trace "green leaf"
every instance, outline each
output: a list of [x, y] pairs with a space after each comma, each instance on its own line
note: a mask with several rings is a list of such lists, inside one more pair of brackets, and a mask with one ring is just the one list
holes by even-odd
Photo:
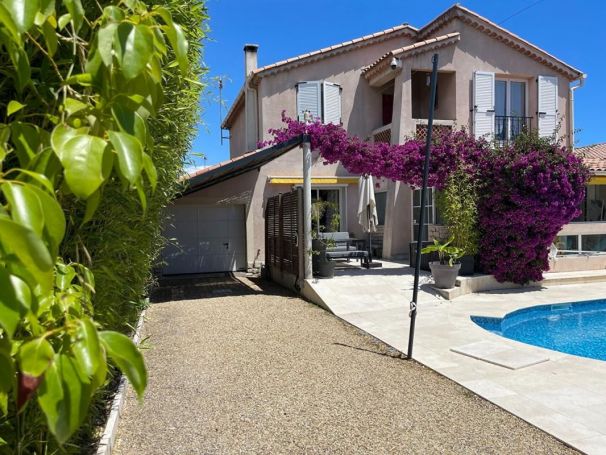
[[34, 23], [36, 14], [40, 8], [40, 0], [4, 0], [3, 4], [9, 12], [19, 32], [24, 33], [30, 29]]
[[39, 150], [41, 143], [42, 135], [40, 130], [37, 126], [26, 123], [18, 122], [11, 122], [11, 138], [12, 142], [15, 147], [15, 151], [19, 160], [21, 167], [26, 167]]
[[4, 269], [0, 269], [0, 324], [11, 339], [15, 331], [18, 326], [20, 321], [27, 311], [27, 305], [20, 299], [18, 294], [15, 289], [15, 284], [26, 286], [22, 281], [15, 277], [9, 275]]
[[14, 386], [15, 378], [14, 362], [10, 354], [10, 344], [6, 343], [7, 347], [0, 346], [0, 415], [8, 413], [8, 394]]
[[108, 6], [104, 8], [103, 13], [103, 17], [117, 22], [122, 21], [125, 17], [123, 10], [116, 6]]
[[143, 25], [137, 25], [127, 22], [123, 22], [117, 27], [116, 34], [117, 39], [114, 44], [114, 48], [116, 56], [123, 74], [126, 79], [132, 79], [140, 74], [145, 68], [152, 55], [153, 49], [153, 34], [147, 26]]
[[78, 32], [83, 22], [84, 16], [84, 10], [81, 3], [81, 0], [64, 0], [64, 3], [73, 21], [74, 25], [75, 31]]
[[157, 171], [151, 158], [147, 153], [143, 153], [143, 167], [148, 178], [153, 191], [155, 190], [157, 183]]
[[74, 358], [62, 354], [56, 356], [53, 363], [47, 371], [37, 393], [40, 406], [46, 416], [49, 429], [60, 444], [65, 443], [80, 426], [87, 412], [93, 390], [90, 384], [82, 381], [78, 365]]
[[89, 105], [78, 100], [71, 98], [67, 98], [64, 103], [64, 107], [69, 116], [86, 109], [89, 108]]
[[139, 396], [141, 397], [147, 385], [147, 374], [144, 363], [143, 357], [138, 349], [129, 337], [117, 332], [111, 331], [101, 331], [99, 335], [108, 355], [120, 370], [124, 373]]
[[8, 52], [14, 67], [16, 71], [14, 75], [17, 92], [21, 94], [26, 86], [27, 86], [31, 79], [31, 70], [28, 56], [24, 49], [18, 46], [12, 41], [8, 43]]
[[12, 100], [8, 103], [7, 108], [7, 117], [12, 115], [25, 107], [25, 105], [20, 103], [20, 102], [13, 100]]
[[58, 155], [65, 169], [65, 175], [66, 181], [71, 191], [78, 197], [82, 199], [86, 199], [100, 187], [104, 180], [102, 172], [104, 154], [107, 143], [99, 137], [87, 135], [77, 135], [66, 142]]
[[118, 162], [120, 173], [133, 185], [140, 176], [143, 168], [143, 153], [142, 146], [139, 140], [135, 137], [126, 133], [116, 132], [110, 130], [109, 133], [110, 140], [116, 150], [118, 157]]
[[25, 175], [31, 178], [43, 186], [47, 190], [51, 193], [53, 193], [54, 189], [53, 185], [46, 175], [41, 173], [19, 168], [12, 168], [16, 171], [21, 175]]
[[71, 346], [74, 354], [81, 368], [88, 377], [91, 379], [99, 367], [102, 360], [102, 354], [97, 330], [90, 319], [82, 319], [77, 321], [78, 325], [76, 332], [77, 341]]
[[53, 359], [55, 353], [50, 343], [44, 337], [40, 337], [33, 340], [26, 342], [21, 345], [17, 354], [17, 359], [19, 362], [21, 372], [34, 377], [39, 377], [45, 372], [50, 365]]
[[62, 157], [63, 147], [68, 140], [78, 135], [84, 133], [78, 129], [72, 128], [65, 124], [58, 124], [53, 130], [50, 137], [52, 149], [61, 161]]
[[59, 247], [64, 237], [66, 229], [66, 222], [65, 215], [61, 206], [54, 196], [51, 195], [39, 188], [30, 185], [30, 190], [34, 192], [38, 197], [42, 205], [42, 209], [44, 216], [45, 224], [44, 229], [50, 241], [50, 245], [53, 251], [53, 256], [57, 256]]
[[58, 39], [55, 27], [52, 26], [49, 20], [46, 20], [42, 26], [42, 31], [45, 41], [48, 53], [52, 57], [56, 53], [58, 46]]
[[8, 253], [14, 253], [30, 274], [35, 278], [36, 282], [29, 282], [30, 286], [34, 287], [39, 284], [43, 292], [50, 290], [52, 286], [52, 272], [53, 262], [48, 250], [40, 238], [34, 232], [11, 220], [0, 217], [0, 241]]
[[146, 144], [147, 130], [145, 121], [141, 116], [141, 115], [120, 103], [115, 103], [112, 109], [112, 114], [120, 129], [128, 134], [136, 136], [142, 144]]
[[181, 27], [178, 24], [174, 23], [172, 25], [168, 25], [163, 27], [173, 49], [182, 74], [184, 76], [188, 74], [189, 62], [187, 57], [188, 51], [188, 41]]
[[11, 182], [5, 182], [0, 187], [10, 205], [11, 216], [14, 221], [30, 229], [40, 236], [44, 227], [44, 215], [41, 202], [36, 193], [32, 190], [30, 186], [18, 184]]
[[0, 3], [0, 23], [2, 23], [9, 32], [14, 39], [20, 44], [20, 36], [19, 31], [12, 17], [10, 11], [3, 5], [5, 4]]
[[102, 192], [100, 188], [87, 199], [85, 213], [82, 221], [82, 225], [88, 223], [93, 217], [95, 213], [98, 208], [101, 201]]
[[59, 17], [58, 22], [58, 27], [60, 31], [64, 29], [67, 24], [70, 23], [71, 19], [71, 14], [67, 13]]
[[92, 74], [85, 72], [86, 73], [81, 73], [71, 76], [64, 81], [64, 84], [69, 85], [79, 85], [84, 87], [88, 87], [92, 85], [93, 79]]
[[38, 402], [47, 419], [48, 426], [51, 432], [59, 439], [59, 437], [67, 439], [64, 435], [69, 434], [67, 422], [63, 415], [65, 407], [64, 404], [64, 395], [61, 377], [59, 367], [59, 356], [57, 355], [54, 360], [45, 373], [44, 378], [37, 391]]
[[106, 67], [112, 66], [113, 58], [112, 53], [114, 37], [118, 24], [114, 22], [110, 22], [100, 28], [98, 33], [97, 42], [97, 48], [103, 62]]

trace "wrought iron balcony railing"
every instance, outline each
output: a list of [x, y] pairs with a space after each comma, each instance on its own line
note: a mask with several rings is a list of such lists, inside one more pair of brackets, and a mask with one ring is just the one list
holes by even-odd
[[514, 116], [495, 116], [495, 140], [507, 143], [514, 140], [517, 136], [523, 132], [527, 132], [531, 131], [531, 123], [532, 117]]

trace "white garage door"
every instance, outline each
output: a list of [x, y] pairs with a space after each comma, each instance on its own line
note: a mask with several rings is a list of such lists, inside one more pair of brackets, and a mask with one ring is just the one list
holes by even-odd
[[172, 239], [163, 252], [163, 258], [166, 264], [163, 269], [163, 275], [178, 274], [220, 272], [246, 269], [245, 214], [244, 206], [239, 205], [218, 207], [210, 206], [182, 205], [169, 208], [171, 219], [164, 232], [166, 238]]

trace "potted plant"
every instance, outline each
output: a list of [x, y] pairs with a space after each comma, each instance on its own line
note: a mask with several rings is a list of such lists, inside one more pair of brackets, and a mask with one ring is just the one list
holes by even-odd
[[426, 254], [437, 251], [439, 260], [428, 263], [435, 281], [435, 286], [441, 289], [448, 289], [454, 287], [461, 265], [459, 261], [464, 253], [462, 249], [452, 245], [455, 236], [451, 236], [448, 241], [442, 243], [437, 240], [431, 245], [423, 248], [422, 253]]
[[460, 260], [461, 264], [460, 275], [473, 275], [475, 270], [475, 257], [478, 251], [479, 234], [477, 224], [478, 211], [477, 207], [478, 191], [476, 184], [465, 169], [456, 169], [449, 178], [444, 189], [438, 192], [436, 199], [438, 211], [446, 226], [450, 235], [454, 237], [452, 245], [462, 250], [463, 254]]
[[[331, 232], [337, 231], [340, 226], [340, 219], [336, 204], [326, 201], [317, 201], [312, 204], [312, 265], [313, 273], [323, 277], [331, 278], [334, 277], [334, 271], [335, 263], [326, 256], [327, 249], [335, 247], [336, 243], [333, 239], [327, 238], [321, 235], [329, 228]], [[329, 214], [328, 227], [321, 223], [325, 214]]]

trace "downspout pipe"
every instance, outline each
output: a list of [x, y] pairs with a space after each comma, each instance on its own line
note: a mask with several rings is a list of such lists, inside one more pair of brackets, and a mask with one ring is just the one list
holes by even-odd
[[587, 77], [587, 74], [583, 74], [576, 80], [579, 84], [570, 86], [569, 90], [570, 114], [570, 118], [569, 122], [570, 126], [571, 150], [575, 151], [574, 150], [575, 146], [575, 132], [574, 109], [575, 104], [574, 101], [574, 94], [575, 90], [583, 86]]

